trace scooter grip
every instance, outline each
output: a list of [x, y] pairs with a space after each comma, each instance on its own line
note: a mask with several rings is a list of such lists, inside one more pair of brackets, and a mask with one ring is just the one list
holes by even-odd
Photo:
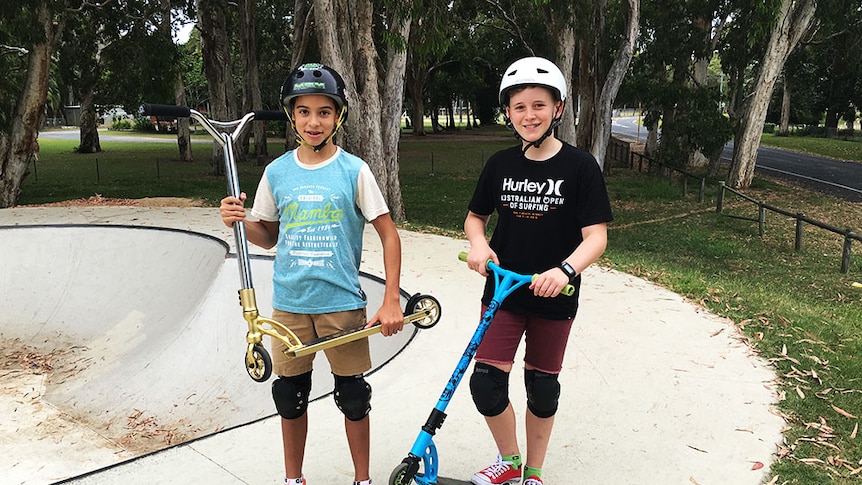
[[254, 121], [287, 121], [287, 117], [286, 113], [282, 110], [263, 110], [259, 111], [254, 111]]
[[[575, 292], [575, 288], [571, 284], [567, 284], [561, 291], [560, 294], [567, 296], [572, 296]], [[462, 251], [463, 252], [459, 252], [458, 257], [459, 260], [465, 262], [467, 261], [467, 253]], [[538, 276], [538, 274], [534, 274], [532, 279], [535, 280]]]
[[149, 116], [171, 117], [180, 118], [186, 118], [190, 116], [190, 108], [185, 106], [166, 105], [145, 103], [141, 105], [139, 110], [142, 115]]

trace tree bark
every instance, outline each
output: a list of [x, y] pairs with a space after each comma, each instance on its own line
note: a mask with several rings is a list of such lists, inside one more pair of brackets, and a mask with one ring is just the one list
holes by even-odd
[[779, 135], [784, 137], [789, 136], [789, 125], [791, 101], [791, 92], [787, 76], [785, 76], [783, 84], [782, 95], [781, 113], [779, 131]]
[[[611, 126], [613, 111], [613, 103], [624, 78], [633, 55], [635, 42], [637, 37], [640, 15], [640, 0], [627, 0], [627, 10], [626, 29], [617, 50], [615, 59], [605, 79], [601, 88], [599, 100], [596, 106], [595, 124], [590, 151], [601, 167], [605, 167], [605, 157], [611, 133]], [[594, 55], [600, 55], [597, 51]]]
[[87, 86], [83, 93], [80, 105], [81, 107], [79, 123], [79, 146], [77, 150], [80, 153], [97, 153], [101, 152], [100, 140], [97, 128], [98, 124], [95, 102], [94, 86]]
[[571, 23], [566, 23], [552, 28], [556, 33], [555, 35], [556, 45], [556, 64], [561, 70], [567, 85], [566, 101], [562, 117], [562, 121], [557, 131], [557, 138], [573, 145], [577, 143], [576, 136], [575, 113], [575, 108], [577, 105], [577, 99], [573, 97], [572, 75], [574, 63], [576, 42], [574, 30]]
[[[197, 0], [202, 54], [204, 71], [208, 82], [210, 99], [208, 117], [220, 121], [228, 121], [234, 119], [236, 115], [234, 95], [235, 89], [230, 69], [231, 60], [227, 21], [229, 15], [227, 3], [223, 0]], [[222, 149], [217, 143], [213, 143], [213, 151], [212, 164], [214, 175], [224, 174], [224, 161]]]
[[[403, 220], [403, 204], [398, 180], [397, 145], [400, 134], [400, 113], [402, 108], [403, 82], [406, 63], [406, 51], [387, 51], [385, 77], [382, 84], [378, 67], [381, 63], [373, 35], [374, 15], [373, 3], [369, 0], [350, 1], [346, 0], [314, 0], [316, 25], [330, 27], [316, 29], [323, 63], [332, 67], [343, 76], [350, 97], [349, 120], [344, 129], [344, 148], [365, 160], [373, 172], [390, 208], [393, 219]], [[400, 35], [407, 35], [409, 31], [409, 18], [403, 21], [390, 18], [388, 24], [391, 30]], [[401, 8], [407, 8], [410, 2], [401, 2]]]
[[788, 57], [810, 25], [816, 9], [816, 0], [782, 0], [777, 21], [773, 29], [753, 88], [742, 108], [742, 112], [736, 130], [731, 166], [726, 181], [727, 185], [733, 188], [748, 188], [753, 180], [757, 153], [769, 102], [775, 83], [779, 76]]
[[[242, 0], [239, 5], [239, 17], [241, 46], [243, 69], [243, 101], [242, 112], [246, 113], [262, 109], [263, 104], [260, 87], [259, 61], [257, 24], [255, 18], [255, 2], [251, 0]], [[263, 164], [265, 158], [268, 154], [266, 131], [266, 124], [262, 122], [254, 122], [251, 127], [254, 140], [254, 157], [258, 164]], [[249, 137], [247, 133], [242, 140], [243, 154], [248, 152]]]
[[0, 208], [12, 207], [16, 205], [21, 192], [20, 187], [29, 172], [29, 163], [38, 157], [39, 150], [37, 141], [38, 129], [42, 120], [48, 89], [48, 81], [50, 73], [51, 54], [62, 33], [64, 26], [62, 16], [55, 17], [43, 2], [36, 9], [35, 14], [43, 30], [44, 39], [30, 49], [25, 83], [14, 112], [11, 128], [8, 134], [0, 133]]

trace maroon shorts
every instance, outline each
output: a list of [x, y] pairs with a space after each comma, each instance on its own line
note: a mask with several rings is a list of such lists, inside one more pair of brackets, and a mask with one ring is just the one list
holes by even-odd
[[[573, 320], [552, 320], [520, 315], [502, 310], [498, 310], [477, 350], [475, 360], [492, 364], [513, 364], [522, 335], [526, 345], [524, 362], [533, 368], [546, 373], [556, 374], [560, 373], [569, 335]], [[488, 306], [482, 305], [483, 315]]]

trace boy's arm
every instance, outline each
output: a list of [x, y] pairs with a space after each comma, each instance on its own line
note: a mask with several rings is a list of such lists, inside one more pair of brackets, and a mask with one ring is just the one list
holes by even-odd
[[488, 276], [487, 267], [487, 260], [492, 260], [499, 265], [499, 260], [496, 254], [490, 247], [486, 237], [487, 223], [490, 217], [489, 215], [479, 215], [469, 210], [464, 223], [465, 235], [470, 243], [470, 250], [468, 254], [467, 261], [468, 267], [484, 276]]
[[[602, 255], [607, 246], [607, 223], [599, 223], [582, 228], [583, 240], [565, 260], [579, 275]], [[536, 296], [555, 297], [570, 281], [562, 269], [558, 267], [547, 269], [534, 280], [530, 286]]]
[[382, 324], [381, 333], [385, 336], [393, 335], [403, 328], [404, 317], [400, 302], [401, 243], [397, 229], [389, 214], [387, 213], [379, 216], [371, 222], [377, 232], [382, 244], [385, 276], [385, 291], [382, 305], [375, 315], [368, 321], [368, 327], [378, 322]]
[[279, 226], [279, 221], [246, 221], [246, 213], [243, 204], [246, 199], [246, 195], [243, 191], [239, 198], [228, 196], [222, 199], [220, 205], [220, 213], [225, 226], [232, 227], [235, 222], [244, 222], [246, 231], [246, 239], [250, 242], [262, 248], [269, 249], [273, 247], [277, 242]]

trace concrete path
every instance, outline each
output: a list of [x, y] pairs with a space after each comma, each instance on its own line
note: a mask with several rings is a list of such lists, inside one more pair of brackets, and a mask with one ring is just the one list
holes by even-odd
[[[181, 232], [92, 227], [94, 237], [77, 234], [72, 238], [45, 228], [0, 230], [0, 336], [4, 344], [5, 365], [0, 374], [0, 444], [0, 484], [72, 483], [87, 484], [141, 483], [276, 484], [283, 480], [279, 422], [269, 397], [269, 385], [251, 382], [240, 362], [246, 326], [235, 298], [239, 282], [235, 259], [224, 260], [224, 246], [214, 238]], [[784, 422], [774, 411], [774, 374], [745, 344], [733, 324], [660, 287], [616, 271], [595, 267], [586, 270], [579, 311], [561, 377], [562, 401], [545, 466], [546, 484], [759, 484], [766, 477]], [[469, 246], [462, 240], [402, 231], [404, 253], [401, 286], [406, 292], [431, 294], [441, 302], [442, 319], [435, 328], [416, 332], [411, 341], [388, 343], [378, 334], [371, 345], [391, 347], [380, 355], [396, 356], [367, 378], [373, 387], [372, 436], [372, 477], [382, 485], [408, 452], [478, 323], [482, 279], [457, 260], [456, 254]], [[232, 235], [212, 208], [65, 207], [0, 209], [0, 226], [65, 224], [154, 226], [202, 233], [232, 243]], [[493, 442], [463, 383], [447, 409], [448, 417], [435, 438], [439, 454], [441, 484], [461, 484], [496, 457]], [[329, 397], [312, 402], [305, 472], [310, 484], [351, 484], [352, 469], [340, 415]], [[70, 416], [62, 380], [84, 373], [89, 377], [73, 394], [77, 403], [89, 403], [77, 419], [49, 430], [38, 443], [26, 439], [57, 418]], [[382, 256], [375, 232], [368, 230], [362, 271], [382, 276]], [[159, 438], [203, 428], [209, 436], [142, 456]], [[50, 356], [56, 364], [50, 370], [23, 372], [7, 349], [27, 350], [32, 345], [36, 367]], [[253, 268], [256, 291], [265, 296], [269, 284], [265, 259], [256, 259]], [[521, 370], [512, 374], [512, 398], [522, 423], [524, 400]], [[91, 281], [88, 288], [53, 288], [44, 281]], [[143, 261], [133, 250], [154, 232], [168, 239], [148, 242]], [[42, 322], [60, 317], [71, 322], [59, 328], [32, 330]], [[176, 313], [185, 313], [182, 328], [167, 332]], [[112, 431], [91, 426], [82, 416], [111, 424]], [[6, 238], [15, 230], [33, 232], [26, 238]], [[261, 312], [268, 315], [268, 297], [258, 297]], [[77, 245], [72, 257], [59, 257], [68, 245]], [[141, 415], [128, 414], [140, 402]], [[110, 390], [131, 387], [132, 394]], [[159, 321], [158, 333], [149, 329]]]

